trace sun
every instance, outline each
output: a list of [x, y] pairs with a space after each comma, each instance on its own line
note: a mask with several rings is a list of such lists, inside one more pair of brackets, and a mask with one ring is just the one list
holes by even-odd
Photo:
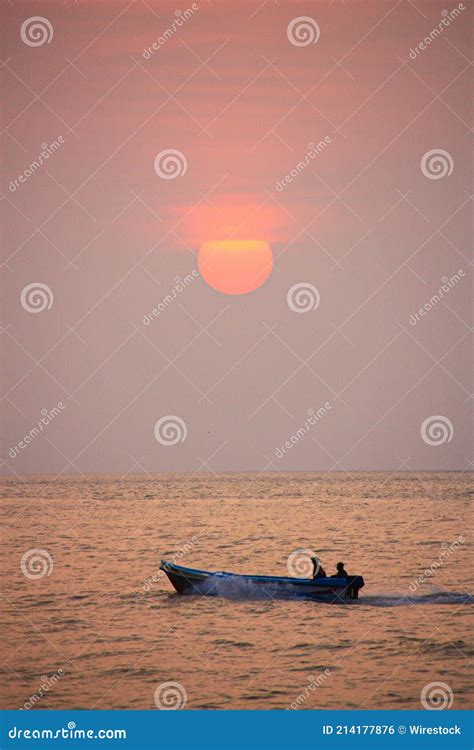
[[273, 264], [273, 257], [270, 245], [266, 240], [214, 240], [204, 242], [199, 251], [198, 260], [200, 273], [210, 287], [225, 294], [236, 295], [249, 293], [261, 287], [268, 278], [272, 270]]

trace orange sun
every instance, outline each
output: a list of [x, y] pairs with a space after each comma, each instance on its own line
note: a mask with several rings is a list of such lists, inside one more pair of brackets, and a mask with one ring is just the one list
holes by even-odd
[[272, 271], [273, 261], [272, 251], [268, 242], [261, 240], [215, 240], [204, 242], [201, 246], [198, 258], [200, 272], [205, 281], [213, 288], [225, 294], [243, 294], [253, 291], [263, 285]]

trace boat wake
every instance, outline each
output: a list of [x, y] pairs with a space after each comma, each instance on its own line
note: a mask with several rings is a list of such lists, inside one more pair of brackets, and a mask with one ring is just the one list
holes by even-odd
[[[244, 600], [262, 600], [283, 599], [288, 600], [303, 599], [314, 602], [319, 601], [310, 596], [294, 595], [290, 592], [283, 592], [278, 586], [256, 584], [250, 580], [243, 578], [230, 576], [225, 578], [210, 578], [195, 585], [199, 594], [219, 596], [229, 599]], [[398, 593], [361, 595], [358, 600], [349, 600], [331, 601], [331, 603], [354, 606], [391, 607], [421, 605], [435, 605], [474, 604], [474, 596], [466, 593], [439, 591], [438, 592], [421, 595]]]
[[269, 584], [257, 584], [250, 580], [236, 576], [229, 576], [225, 578], [210, 578], [197, 584], [193, 584], [200, 594], [208, 596], [209, 595], [218, 596], [230, 599], [250, 600], [255, 599], [259, 600], [274, 599], [293, 599], [297, 596], [281, 590], [278, 586]]
[[454, 604], [474, 604], [474, 596], [466, 593], [439, 591], [438, 592], [421, 595], [407, 594], [398, 593], [365, 595], [353, 603], [362, 606], [389, 607], [421, 605]]

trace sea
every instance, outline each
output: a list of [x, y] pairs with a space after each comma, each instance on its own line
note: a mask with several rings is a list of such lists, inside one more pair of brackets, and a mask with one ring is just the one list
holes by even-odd
[[[366, 709], [469, 708], [471, 692], [473, 568], [469, 561], [469, 518], [472, 472], [344, 473], [274, 473], [244, 473], [104, 476], [36, 476], [3, 478], [4, 531], [2, 549], [1, 707], [30, 710], [52, 709]], [[350, 575], [363, 575], [366, 584], [356, 602], [332, 604], [303, 600], [279, 600], [231, 585], [220, 597], [179, 596], [159, 567], [162, 559], [206, 570], [273, 575], [305, 575], [310, 551], [317, 555], [329, 575], [341, 560]]]

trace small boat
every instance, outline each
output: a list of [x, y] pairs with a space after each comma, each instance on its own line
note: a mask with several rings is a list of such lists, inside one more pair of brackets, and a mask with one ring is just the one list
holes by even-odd
[[210, 596], [222, 596], [232, 598], [301, 598], [327, 602], [342, 602], [358, 598], [358, 592], [365, 585], [362, 576], [352, 576], [348, 578], [324, 577], [313, 579], [252, 575], [243, 575], [226, 572], [211, 572], [184, 567], [162, 559], [160, 569], [164, 571], [175, 590], [180, 594], [194, 594]]

